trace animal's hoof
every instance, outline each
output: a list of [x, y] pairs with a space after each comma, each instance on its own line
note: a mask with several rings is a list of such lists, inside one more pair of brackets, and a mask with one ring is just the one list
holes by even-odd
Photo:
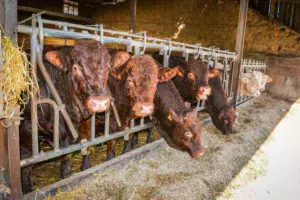
[[106, 159], [106, 161], [108, 161], [114, 158], [115, 158], [115, 152], [109, 152], [111, 153], [107, 154]]
[[148, 134], [146, 141], [147, 144], [154, 142], [155, 140], [154, 134], [152, 132]]
[[63, 159], [61, 162], [60, 173], [61, 178], [64, 178], [69, 176], [70, 174], [71, 176], [72, 167], [71, 162], [69, 158], [65, 158], [67, 159]]
[[134, 149], [138, 144], [138, 137], [133, 137], [131, 140], [131, 148]]
[[89, 156], [85, 155], [83, 155], [82, 158], [82, 163], [80, 169], [82, 171], [87, 170], [85, 169], [91, 168], [91, 164]]
[[124, 147], [122, 153], [123, 154], [124, 154], [131, 151], [131, 146], [130, 142], [131, 144], [130, 140], [128, 141], [124, 141]]

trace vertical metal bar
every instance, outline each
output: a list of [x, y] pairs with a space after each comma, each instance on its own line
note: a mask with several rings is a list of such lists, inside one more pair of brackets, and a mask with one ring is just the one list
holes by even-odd
[[90, 120], [91, 125], [89, 126], [91, 126], [90, 133], [90, 139], [93, 140], [95, 139], [95, 124], [96, 126], [95, 122], [96, 118], [96, 114], [94, 112], [91, 117], [91, 122]]
[[134, 128], [135, 124], [135, 120], [133, 119], [131, 119], [130, 122], [130, 128]]
[[[32, 136], [32, 150], [33, 156], [38, 156], [39, 151], [38, 147], [39, 149], [38, 143], [39, 145], [38, 138], [38, 125], [37, 106], [37, 95], [35, 91], [36, 90], [32, 90], [31, 97], [31, 105], [30, 103], [31, 109], [31, 116]], [[37, 74], [37, 50], [38, 46], [37, 41], [37, 34], [35, 33], [34, 32], [31, 36], [31, 58], [32, 72], [31, 76], [34, 81], [34, 78]], [[35, 19], [34, 18], [32, 22], [33, 28], [35, 25]], [[33, 82], [32, 88], [35, 87], [37, 87], [35, 82]]]
[[293, 18], [294, 6], [295, 3], [293, 1], [292, 5], [291, 16], [290, 23], [290, 27], [292, 27]]
[[239, 86], [239, 82], [241, 65], [243, 54], [244, 42], [245, 38], [246, 26], [247, 16], [247, 12], [248, 8], [249, 0], [241, 0], [240, 3], [239, 19], [238, 26], [237, 34], [236, 45], [235, 50], [237, 55], [236, 55], [234, 64], [235, 66], [234, 74], [234, 78], [235, 82], [233, 86], [233, 94], [234, 92], [233, 99], [233, 106], [236, 107], [238, 94]]
[[169, 61], [168, 50], [164, 50], [163, 53], [163, 63], [164, 67], [168, 67], [169, 63]]
[[197, 101], [196, 109], [198, 110], [200, 107], [200, 101], [201, 100]]
[[226, 75], [227, 73], [227, 62], [228, 62], [226, 58], [224, 61], [224, 65], [222, 77], [222, 83], [224, 89]]
[[54, 109], [54, 150], [57, 151], [59, 150], [59, 111], [58, 107], [53, 107]]
[[140, 125], [144, 125], [144, 117], [141, 117], [140, 121]]
[[110, 125], [109, 127], [110, 117], [110, 109], [107, 109], [105, 112], [105, 136], [109, 136], [109, 129]]
[[188, 62], [189, 58], [189, 53], [187, 51], [185, 54], [185, 61]]
[[136, 14], [137, 0], [130, 0], [130, 30], [134, 31], [132, 32], [135, 33], [136, 31]]
[[290, 6], [289, 2], [287, 2], [287, 6], [286, 15], [285, 24], [288, 25], [288, 20], [289, 14], [288, 16], [289, 12], [289, 8]]
[[282, 7], [281, 14], [281, 18], [280, 20], [283, 24], [284, 18], [284, 12], [285, 6], [285, 2], [282, 2]]

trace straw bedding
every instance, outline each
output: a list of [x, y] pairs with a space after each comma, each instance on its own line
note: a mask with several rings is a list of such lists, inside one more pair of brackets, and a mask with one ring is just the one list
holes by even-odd
[[[192, 159], [186, 154], [168, 147], [159, 151], [154, 151], [139, 161], [131, 162], [118, 171], [108, 171], [104, 174], [94, 174], [93, 180], [85, 181], [69, 191], [63, 192], [59, 192], [56, 196], [46, 198], [49, 200], [58, 199], [125, 199], [215, 199], [248, 162], [263, 142], [267, 139], [274, 128], [290, 107], [291, 103], [275, 99], [264, 93], [261, 97], [253, 100], [238, 108], [239, 116], [234, 128], [234, 134], [229, 137], [223, 135], [211, 124], [205, 127], [203, 133], [203, 141], [206, 149], [204, 157]], [[264, 173], [264, 166], [268, 161], [261, 161], [259, 167], [250, 166], [250, 173], [249, 179], [253, 178]]]

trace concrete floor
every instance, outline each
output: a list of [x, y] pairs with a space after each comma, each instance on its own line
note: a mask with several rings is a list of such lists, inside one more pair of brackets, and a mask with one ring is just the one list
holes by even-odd
[[299, 146], [300, 138], [300, 98], [290, 109], [286, 116], [281, 121], [274, 130], [272, 134], [273, 139], [262, 146], [264, 153], [267, 158], [268, 164], [266, 167], [266, 176], [261, 176], [238, 189], [233, 192], [235, 194], [229, 199], [240, 200], [246, 200], [250, 199], [261, 200], [300, 200], [300, 144]]

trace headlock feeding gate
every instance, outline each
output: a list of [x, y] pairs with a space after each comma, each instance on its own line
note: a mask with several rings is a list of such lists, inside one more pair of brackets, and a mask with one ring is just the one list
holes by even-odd
[[[105, 128], [104, 135], [99, 137], [95, 137], [95, 113], [91, 118], [91, 139], [85, 142], [73, 144], [64, 148], [59, 148], [59, 115], [62, 114], [72, 134], [74, 141], [78, 138], [78, 134], [51, 79], [43, 62], [44, 37], [71, 39], [94, 39], [105, 44], [117, 44], [126, 46], [127, 52], [132, 52], [136, 55], [140, 54], [144, 54], [148, 51], [159, 51], [164, 58], [164, 66], [167, 67], [169, 58], [172, 52], [182, 52], [182, 56], [186, 59], [201, 59], [207, 61], [208, 65], [218, 68], [222, 73], [222, 83], [229, 100], [232, 100], [233, 96], [232, 88], [233, 82], [239, 80], [233, 80], [233, 69], [236, 53], [218, 49], [214, 47], [202, 47], [201, 44], [194, 45], [175, 42], [168, 39], [160, 39], [147, 36], [146, 32], [135, 34], [113, 30], [105, 29], [102, 24], [93, 26], [87, 26], [42, 19], [41, 14], [37, 14], [28, 19], [32, 21], [32, 26], [21, 25], [24, 21], [18, 25], [18, 33], [29, 34], [31, 39], [31, 57], [32, 71], [36, 74], [39, 68], [53, 96], [53, 99], [44, 98], [40, 99], [36, 93], [32, 93], [31, 100], [32, 141], [32, 156], [21, 160], [21, 167], [24, 167], [76, 151], [85, 149], [91, 146], [103, 143], [116, 138], [124, 137], [125, 140], [129, 140], [129, 134], [136, 132], [155, 126], [155, 120], [150, 116], [151, 121], [144, 124], [144, 118], [137, 119], [130, 122], [130, 127], [122, 131], [114, 133], [109, 133], [110, 117], [110, 109], [105, 110]], [[53, 138], [54, 148], [46, 152], [39, 151], [38, 130], [38, 123], [37, 108], [38, 104], [50, 104], [54, 111], [54, 131]], [[253, 61], [243, 60], [241, 71], [260, 71], [265, 72], [266, 68], [266, 63], [258, 61]], [[238, 95], [238, 104], [243, 103], [252, 97]], [[204, 109], [205, 101], [198, 101], [195, 108], [199, 111]], [[117, 112], [112, 99], [111, 106], [116, 117], [118, 119]], [[52, 27], [59, 27], [58, 29]], [[135, 124], [139, 121], [138, 125]]]

